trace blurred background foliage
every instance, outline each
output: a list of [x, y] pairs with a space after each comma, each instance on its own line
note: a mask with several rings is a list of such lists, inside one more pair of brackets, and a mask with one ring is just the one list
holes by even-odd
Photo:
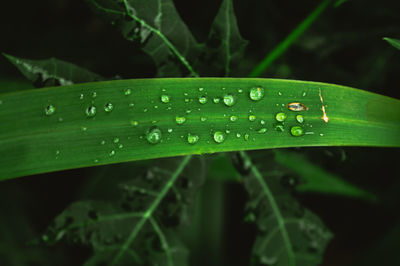
[[[327, 82], [346, 85], [394, 97], [399, 99], [400, 52], [383, 41], [382, 37], [400, 38], [400, 2], [393, 0], [375, 1], [349, 0], [337, 8], [330, 7], [321, 16], [262, 76]], [[400, 155], [400, 149], [344, 147], [295, 149], [326, 170], [377, 195], [381, 199], [378, 204], [336, 196], [300, 194], [299, 199], [319, 216], [335, 235], [326, 251], [323, 265], [399, 265], [400, 261], [394, 248], [400, 244], [399, 223], [400, 185], [398, 159]], [[155, 76], [156, 70], [150, 57], [142, 52], [138, 47], [122, 38], [118, 31], [93, 14], [85, 2], [76, 0], [30, 1], [3, 2], [0, 13], [1, 51], [25, 58], [38, 59], [54, 57], [82, 66], [105, 77], [139, 78]], [[81, 199], [95, 171], [102, 171], [102, 167], [70, 170], [33, 176], [2, 182], [0, 186], [0, 265], [5, 265], [5, 258], [13, 258], [14, 265], [81, 265], [91, 251], [82, 247], [60, 244], [50, 247], [27, 246], [30, 240], [42, 233], [56, 215], [73, 201]], [[222, 161], [213, 167], [198, 197], [193, 226], [184, 233], [197, 240], [189, 245], [194, 251], [191, 259], [194, 265], [247, 265], [255, 228], [243, 223], [244, 205], [247, 196], [231, 165]], [[237, 19], [242, 36], [250, 42], [243, 61], [231, 76], [247, 76], [254, 66], [315, 8], [319, 1], [314, 0], [294, 1], [289, 0], [241, 1], [234, 1]], [[174, 0], [176, 7], [198, 41], [204, 41], [221, 1], [194, 1]], [[9, 83], [17, 89], [30, 87], [16, 68], [1, 57], [0, 62], [0, 84]], [[113, 167], [111, 172], [125, 171], [120, 164], [103, 168]]]

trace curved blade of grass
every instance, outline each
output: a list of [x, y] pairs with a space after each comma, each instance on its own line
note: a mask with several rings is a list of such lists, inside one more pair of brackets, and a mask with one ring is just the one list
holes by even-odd
[[[66, 169], [137, 160], [192, 154], [200, 154], [227, 151], [302, 146], [367, 146], [400, 147], [400, 100], [342, 86], [323, 83], [288, 80], [235, 78], [180, 78], [174, 79], [143, 79], [110, 81], [24, 91], [0, 95], [0, 119], [1, 123], [0, 140], [0, 180], [27, 175]], [[249, 89], [255, 86], [265, 87], [265, 95], [259, 102], [249, 99]], [[159, 144], [150, 144], [146, 134], [156, 126], [162, 134]], [[300, 102], [308, 107], [308, 111], [290, 112], [285, 105], [292, 102]], [[289, 131], [293, 126], [301, 126], [305, 135], [295, 137]], [[221, 97], [231, 94], [236, 102], [233, 106], [227, 107]], [[279, 112], [285, 112], [288, 116], [285, 122], [279, 125], [274, 116]], [[198, 142], [193, 144], [188, 143], [188, 134], [198, 136]], [[215, 143], [214, 134], [224, 136], [223, 143]], [[294, 117], [301, 112], [305, 120], [301, 125]], [[185, 117], [184, 124], [176, 124], [176, 116]], [[93, 111], [94, 106], [97, 112], [93, 117], [87, 116], [86, 111]], [[203, 104], [198, 101], [203, 95], [208, 101]], [[249, 121], [249, 115], [255, 115], [255, 121]], [[214, 99], [220, 99], [220, 103], [214, 103]], [[46, 115], [45, 108], [52, 115]], [[324, 121], [322, 108], [326, 116]]]
[[400, 50], [400, 40], [398, 39], [391, 38], [385, 37], [382, 39], [386, 41], [394, 47]]
[[289, 35], [270, 52], [267, 55], [252, 71], [249, 75], [249, 77], [258, 77], [278, 58], [296, 41], [298, 37], [302, 35], [320, 15], [330, 3], [333, 0], [323, 0]]

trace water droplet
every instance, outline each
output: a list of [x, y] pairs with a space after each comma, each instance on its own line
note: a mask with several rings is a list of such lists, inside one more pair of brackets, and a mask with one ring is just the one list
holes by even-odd
[[115, 151], [113, 149], [111, 152], [110, 150], [109, 156], [111, 157], [115, 155]]
[[220, 102], [220, 98], [216, 97], [214, 99], [213, 97], [213, 102], [217, 104]]
[[242, 93], [243, 91], [243, 89], [238, 89], [238, 93]]
[[82, 100], [83, 100], [84, 96], [85, 95], [81, 94], [80, 95], [79, 99]]
[[162, 133], [160, 129], [158, 127], [154, 126], [148, 130], [148, 131], [146, 135], [147, 141], [151, 144], [156, 144], [160, 142], [162, 137]]
[[261, 86], [258, 86], [250, 88], [249, 96], [251, 100], [256, 101], [257, 101], [261, 100], [264, 96], [265, 92], [264, 93], [264, 88], [260, 87]]
[[202, 117], [199, 119], [203, 122], [207, 120], [207, 118], [206, 117]]
[[114, 107], [112, 103], [110, 102], [108, 102], [104, 107], [105, 112], [111, 112], [112, 111]]
[[302, 94], [303, 97], [305, 97], [307, 93], [304, 91]]
[[139, 124], [138, 121], [130, 121], [130, 124], [133, 126], [137, 126]]
[[60, 116], [58, 119], [59, 122], [62, 122], [63, 120], [62, 116], [61, 118]]
[[236, 102], [236, 98], [233, 95], [229, 94], [228, 94], [223, 97], [223, 101], [225, 105], [231, 107], [229, 106], [233, 106]]
[[165, 103], [169, 103], [170, 101], [170, 97], [167, 95], [161, 95], [161, 102]]
[[147, 108], [144, 108], [143, 111], [144, 112], [146, 113], [148, 110]]
[[134, 107], [135, 104], [133, 103], [129, 103], [129, 107], [131, 108]]
[[239, 118], [238, 117], [233, 115], [233, 116], [230, 117], [230, 121], [234, 122], [235, 121]]
[[236, 135], [237, 138], [240, 138], [241, 136], [240, 132], [239, 134], [238, 132]]
[[119, 144], [118, 147], [120, 149], [124, 148], [123, 147], [123, 144]]
[[96, 159], [95, 158], [94, 163], [98, 163], [99, 161], [100, 160]]
[[185, 103], [189, 103], [187, 102], [191, 101], [187, 98], [184, 99]]
[[254, 121], [256, 120], [256, 116], [254, 115], [249, 115], [248, 117], [249, 121], [253, 122]]
[[92, 94], [92, 98], [96, 98], [97, 96], [97, 92], [93, 92]]
[[303, 123], [304, 121], [304, 117], [301, 115], [296, 115], [295, 119], [296, 117], [296, 119], [299, 123]]
[[198, 92], [201, 92], [205, 89], [201, 87], [197, 89], [200, 91]]
[[199, 97], [198, 101], [199, 99], [199, 103], [203, 104], [207, 103], [207, 98], [204, 96], [200, 96], [202, 97]]
[[114, 138], [113, 142], [116, 143], [120, 142], [119, 141], [119, 138], [115, 137], [117, 138]]
[[217, 143], [221, 143], [225, 141], [225, 133], [224, 133], [220, 131], [216, 131], [213, 136], [214, 141]]
[[261, 125], [265, 125], [266, 124], [265, 120], [261, 120], [260, 123]]
[[302, 127], [298, 126], [293, 126], [290, 130], [291, 134], [294, 136], [300, 136], [304, 135], [304, 131]]
[[282, 96], [282, 92], [278, 92], [278, 95], [281, 96]]
[[81, 130], [85, 132], [86, 130], [87, 132], [87, 127], [81, 127]]
[[324, 134], [322, 133], [318, 134], [321, 136], [324, 136]]
[[224, 131], [228, 134], [231, 132], [229, 131], [231, 130], [227, 129]]
[[276, 126], [275, 124], [275, 129], [276, 131], [283, 132], [284, 130], [284, 126], [281, 124], [277, 124]]
[[128, 88], [124, 90], [124, 94], [127, 96], [131, 94], [132, 93], [131, 89]]
[[262, 134], [266, 132], [267, 130], [267, 128], [260, 128], [262, 129], [258, 130], [258, 133]]
[[249, 135], [247, 132], [244, 136], [244, 140], [247, 141], [249, 139]]
[[51, 105], [49, 105], [45, 107], [45, 114], [48, 116], [52, 115], [52, 113], [53, 115], [56, 109], [55, 106]]
[[194, 135], [189, 133], [187, 137], [187, 140], [189, 144], [194, 144], [198, 142], [199, 141], [199, 137], [198, 135]]
[[260, 257], [260, 264], [263, 265], [274, 265], [278, 262], [278, 258], [276, 257], [268, 257], [264, 255]]
[[193, 111], [189, 109], [185, 111], [187, 112], [185, 113], [189, 114]]
[[175, 119], [177, 124], [182, 124], [186, 122], [186, 118], [184, 117], [176, 116], [176, 118]]
[[106, 141], [104, 140], [102, 140], [101, 143], [101, 145], [105, 145]]
[[173, 131], [173, 129], [172, 128], [168, 128], [168, 131], [167, 129], [168, 133], [172, 133]]
[[310, 109], [303, 104], [298, 102], [293, 102], [288, 104], [287, 103], [287, 108], [292, 111], [296, 111], [295, 112], [306, 110]]
[[287, 116], [287, 114], [282, 112], [278, 113], [277, 113], [275, 117], [275, 118], [278, 122], [282, 122], [286, 120]]
[[86, 112], [85, 110], [87, 117], [94, 117], [96, 114], [96, 107], [94, 106], [89, 106], [88, 108], [87, 106]]

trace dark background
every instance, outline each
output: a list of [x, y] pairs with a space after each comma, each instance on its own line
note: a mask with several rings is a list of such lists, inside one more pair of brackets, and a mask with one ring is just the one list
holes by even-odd
[[[391, 1], [349, 0], [338, 8], [329, 7], [321, 16], [296, 42], [292, 47], [269, 68], [263, 76], [328, 82], [356, 87], [400, 99], [400, 52], [384, 41], [382, 37], [400, 38], [400, 2], [396, 0]], [[323, 265], [400, 265], [395, 247], [400, 245], [399, 212], [400, 196], [399, 149], [350, 147], [352, 148], [306, 148], [302, 149], [312, 161], [349, 181], [377, 194], [382, 200], [376, 205], [352, 199], [319, 195], [299, 195], [300, 200], [308, 207], [318, 214], [335, 235], [326, 252]], [[151, 58], [120, 36], [119, 32], [92, 13], [84, 1], [70, 0], [26, 1], [9, 1], [2, 3], [0, 13], [0, 51], [23, 58], [38, 59], [53, 57], [74, 63], [107, 77], [119, 75], [124, 78], [154, 77], [156, 70]], [[0, 247], [7, 247], [8, 255], [14, 252], [16, 257], [22, 252], [27, 256], [37, 257], [44, 256], [45, 260], [62, 265], [79, 265], [90, 254], [89, 250], [71, 246], [58, 246], [42, 249], [24, 246], [26, 242], [41, 233], [58, 214], [71, 202], [79, 199], [79, 190], [87, 181], [91, 169], [87, 168], [27, 177], [0, 183]], [[244, 58], [234, 75], [246, 76], [257, 63], [315, 8], [319, 1], [268, 0], [262, 1], [234, 1], [239, 26], [243, 37], [250, 41]], [[251, 231], [242, 222], [243, 208], [246, 195], [240, 184], [233, 182], [222, 182], [210, 179], [207, 184], [208, 188], [224, 195], [223, 210], [225, 226], [222, 243], [229, 243], [221, 249], [222, 262], [227, 265], [245, 265], [248, 260], [248, 251], [251, 244]], [[221, 1], [194, 1], [174, 0], [176, 7], [198, 41], [205, 41], [211, 24]], [[22, 75], [4, 58], [0, 58], [0, 78], [23, 79]], [[346, 155], [346, 160], [340, 161], [342, 150]], [[203, 246], [208, 245], [203, 238]]]

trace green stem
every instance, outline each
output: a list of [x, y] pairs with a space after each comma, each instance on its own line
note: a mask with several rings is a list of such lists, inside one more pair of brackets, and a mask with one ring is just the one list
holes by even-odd
[[298, 37], [302, 35], [320, 15], [330, 3], [333, 0], [324, 0], [295, 28], [295, 29], [264, 58], [252, 71], [248, 77], [258, 77], [279, 57], [296, 41]]

